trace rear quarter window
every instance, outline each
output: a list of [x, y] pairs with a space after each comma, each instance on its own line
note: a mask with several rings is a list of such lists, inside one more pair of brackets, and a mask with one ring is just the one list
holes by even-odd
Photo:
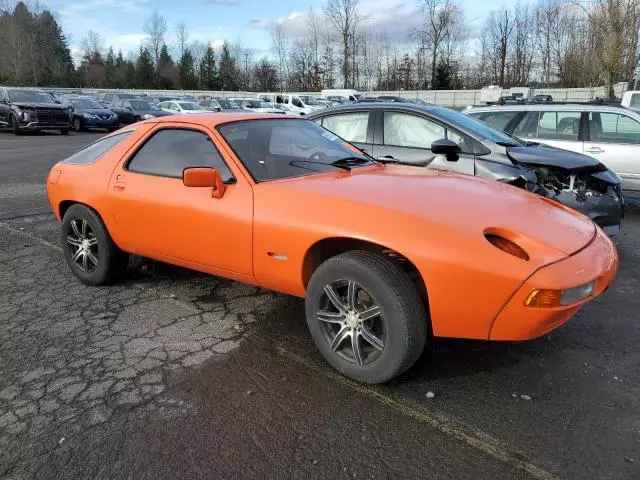
[[91, 144], [69, 157], [62, 161], [62, 163], [75, 164], [92, 164], [98, 160], [132, 133], [132, 131], [126, 131], [121, 133], [115, 134], [101, 139]]

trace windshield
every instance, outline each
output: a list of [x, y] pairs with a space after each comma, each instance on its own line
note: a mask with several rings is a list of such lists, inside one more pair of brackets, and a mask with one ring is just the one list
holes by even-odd
[[249, 100], [248, 102], [247, 100], [247, 105], [251, 108], [272, 108], [272, 105], [264, 101], [258, 100]]
[[222, 99], [217, 100], [217, 101], [222, 109], [241, 109], [241, 107], [236, 103], [232, 101], [223, 99]]
[[351, 168], [372, 163], [370, 159], [346, 142], [313, 122], [295, 119], [266, 119], [235, 122], [219, 126], [220, 133], [232, 148], [255, 180], [258, 182], [310, 175], [317, 173], [335, 171], [340, 168], [331, 164], [343, 159], [355, 159], [356, 163]]
[[9, 97], [12, 102], [18, 102], [41, 103], [55, 103], [50, 96], [45, 93], [36, 91], [26, 90], [9, 90]]
[[319, 104], [314, 97], [307, 95], [303, 96], [299, 96], [303, 103], [307, 105], [319, 105]]
[[158, 107], [154, 104], [149, 102], [137, 100], [138, 101], [130, 101], [131, 106], [136, 110], [158, 110]]
[[498, 144], [507, 144], [515, 146], [523, 146], [521, 141], [502, 132], [492, 128], [478, 120], [474, 119], [469, 116], [453, 110], [445, 108], [439, 108], [432, 111], [436, 116], [450, 122], [455, 126], [461, 127], [478, 136]]
[[202, 110], [201, 106], [195, 103], [191, 102], [178, 102], [178, 104], [181, 108], [182, 110], [189, 111], [198, 110]]
[[96, 101], [89, 99], [76, 99], [69, 101], [75, 109], [104, 109], [104, 107]]

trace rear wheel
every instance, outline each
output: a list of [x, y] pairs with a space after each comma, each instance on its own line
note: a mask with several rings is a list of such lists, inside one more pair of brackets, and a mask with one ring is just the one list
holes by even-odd
[[110, 283], [123, 273], [126, 269], [128, 259], [127, 255], [116, 246], [99, 216], [86, 206], [75, 204], [66, 211], [62, 221], [61, 240], [65, 259], [74, 274], [85, 284], [95, 286]]
[[362, 251], [351, 251], [329, 259], [319, 266], [310, 279], [307, 291], [306, 306], [307, 323], [312, 337], [317, 347], [328, 362], [340, 372], [360, 382], [373, 384], [388, 381], [411, 367], [421, 355], [426, 342], [428, 321], [422, 301], [415, 286], [408, 277], [398, 266], [382, 256]]
[[22, 133], [19, 123], [15, 116], [11, 116], [10, 118], [11, 120], [11, 124], [13, 132], [16, 135], [21, 135]]

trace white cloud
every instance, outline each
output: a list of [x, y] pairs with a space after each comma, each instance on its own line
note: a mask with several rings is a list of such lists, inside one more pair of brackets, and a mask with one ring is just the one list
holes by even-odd
[[216, 5], [220, 5], [229, 6], [241, 4], [239, 0], [202, 0], [203, 2], [204, 3]]
[[[420, 26], [422, 19], [421, 11], [413, 4], [409, 5], [402, 1], [384, 0], [366, 0], [360, 3], [359, 12], [361, 16], [360, 29], [377, 34], [386, 34], [392, 43], [408, 43], [410, 34]], [[273, 31], [276, 25], [281, 25], [285, 33], [290, 39], [302, 38], [309, 35], [308, 11], [294, 11], [285, 16], [277, 18], [253, 18], [248, 25], [253, 29]], [[328, 25], [326, 21], [322, 20], [320, 25]], [[321, 11], [316, 11], [316, 15], [322, 15]]]

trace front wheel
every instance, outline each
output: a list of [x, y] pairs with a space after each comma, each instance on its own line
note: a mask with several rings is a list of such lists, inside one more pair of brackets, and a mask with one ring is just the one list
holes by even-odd
[[82, 205], [72, 205], [65, 213], [62, 221], [61, 232], [61, 241], [65, 259], [74, 274], [85, 284], [95, 286], [109, 283], [126, 270], [128, 256], [116, 246], [99, 216], [92, 210]]
[[81, 118], [75, 117], [77, 118], [74, 118], [72, 126], [74, 131], [79, 132], [83, 130], [84, 130], [84, 128], [80, 119]]
[[11, 116], [11, 124], [13, 132], [16, 135], [21, 135], [22, 133], [19, 123], [15, 116]]
[[404, 372], [414, 364], [420, 356], [426, 342], [428, 321], [422, 301], [416, 287], [400, 267], [383, 256], [363, 251], [352, 251], [331, 258], [319, 266], [309, 281], [306, 302], [306, 318], [311, 335], [321, 354], [335, 369], [357, 381], [371, 384], [385, 382]]

